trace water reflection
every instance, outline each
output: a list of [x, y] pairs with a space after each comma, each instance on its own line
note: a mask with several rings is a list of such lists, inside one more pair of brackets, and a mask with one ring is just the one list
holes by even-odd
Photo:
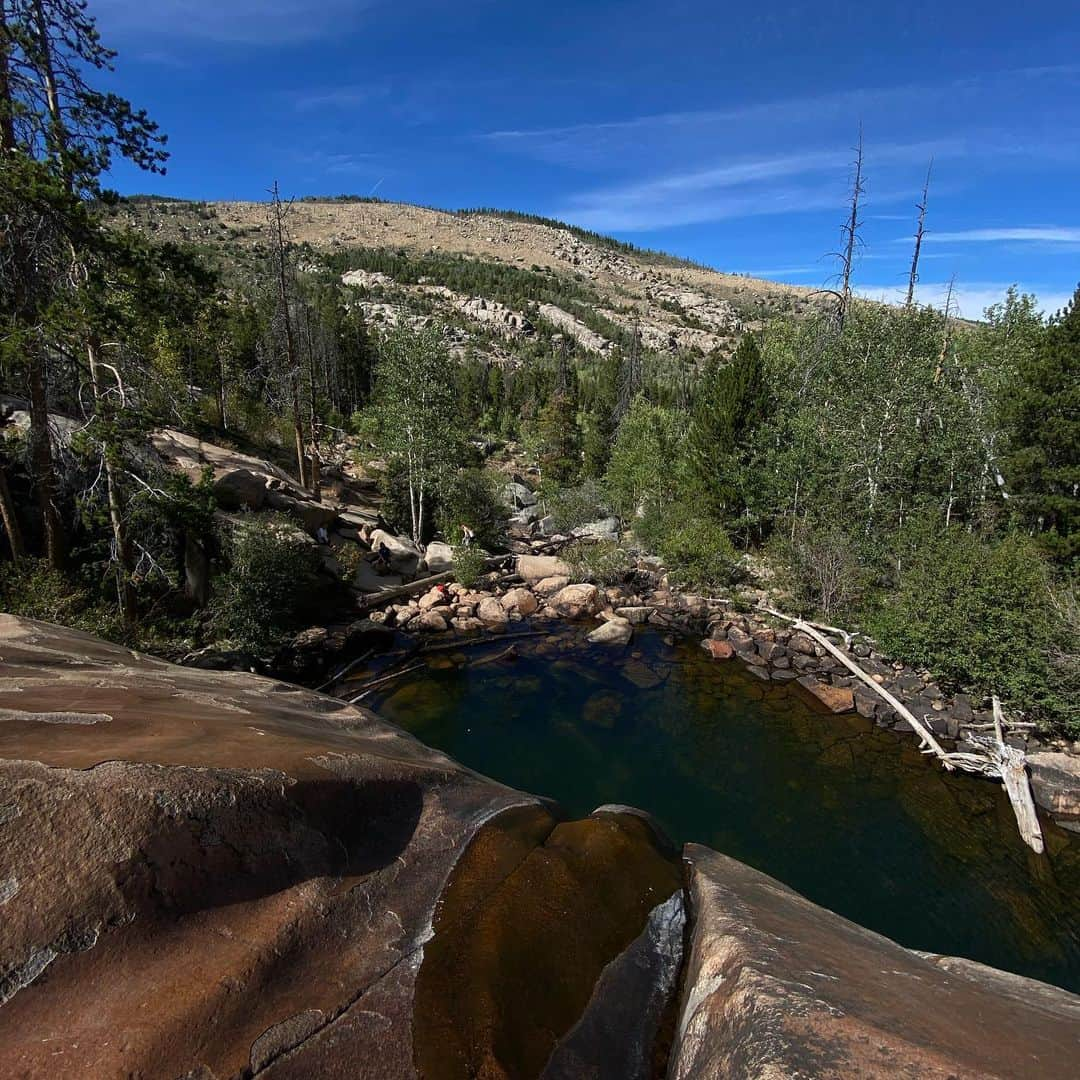
[[810, 898], [909, 947], [967, 957], [1080, 990], [1080, 840], [1044, 821], [1048, 855], [1038, 858], [1020, 842], [1007, 799], [995, 783], [946, 773], [918, 753], [913, 741], [876, 728], [860, 716], [836, 717], [816, 712], [790, 685], [763, 683], [734, 664], [713, 662], [692, 644], [671, 646], [652, 634], [636, 639], [633, 654], [612, 655], [565, 638], [523, 640], [518, 657], [472, 668], [463, 654], [393, 688], [373, 704], [383, 715], [469, 766], [515, 787], [555, 798], [575, 817], [609, 801], [636, 805], [652, 812], [677, 842], [699, 841], [770, 873]]

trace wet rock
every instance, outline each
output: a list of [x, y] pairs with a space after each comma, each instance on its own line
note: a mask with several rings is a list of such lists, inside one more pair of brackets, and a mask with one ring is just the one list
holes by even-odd
[[559, 616], [570, 619], [579, 619], [596, 615], [601, 609], [601, 599], [596, 586], [591, 584], [577, 584], [566, 586], [548, 598], [547, 605], [550, 611]]
[[620, 675], [639, 689], [647, 690], [656, 688], [664, 682], [670, 670], [666, 665], [658, 665], [652, 666], [639, 659], [632, 659], [621, 667]]
[[597, 644], [621, 646], [628, 644], [633, 636], [633, 628], [629, 621], [616, 616], [610, 619], [592, 631], [587, 636], [587, 641], [592, 644]]
[[690, 873], [689, 909], [694, 912], [676, 1041], [666, 1074], [673, 1080], [707, 1077], [930, 1077], [1027, 1076], [1036, 1060], [1040, 1078], [1075, 1076], [1076, 1032], [1080, 1016], [1080, 998], [1044, 984], [963, 962], [927, 959], [807, 901], [786, 886], [727, 857], [692, 844], [684, 850]]
[[807, 691], [818, 702], [831, 712], [839, 714], [852, 711], [855, 707], [853, 692], [850, 688], [833, 686], [811, 676], [803, 676], [797, 679], [797, 683]]
[[1028, 756], [1032, 790], [1036, 803], [1064, 822], [1074, 822], [1080, 825], [1080, 756], [1041, 750]]
[[701, 644], [709, 653], [712, 658], [718, 660], [727, 660], [733, 658], [735, 654], [735, 650], [731, 643], [725, 640], [711, 639], [704, 639]]

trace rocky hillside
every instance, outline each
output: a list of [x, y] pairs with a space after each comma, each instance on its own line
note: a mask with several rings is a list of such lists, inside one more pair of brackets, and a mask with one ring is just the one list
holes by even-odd
[[1074, 1077], [1080, 1000], [1063, 991], [964, 961], [916, 954], [823, 910], [756, 871], [699, 846], [675, 853], [646, 818], [624, 807], [601, 807], [583, 821], [565, 821], [551, 805], [478, 776], [358, 707], [254, 675], [183, 669], [59, 627], [0, 615], [0, 1075], [27, 1077], [468, 1077], [758, 1077], [777, 1076]]
[[[816, 302], [810, 290], [715, 271], [540, 219], [483, 212], [450, 212], [394, 203], [304, 200], [291, 205], [288, 221], [292, 240], [311, 249], [310, 268], [330, 264], [343, 273], [373, 323], [395, 322], [403, 311], [435, 313], [464, 330], [460, 343], [478, 344], [497, 359], [512, 359], [518, 346], [542, 325], [550, 333], [568, 335], [586, 352], [600, 354], [637, 331], [645, 348], [660, 354], [699, 354], [729, 347], [742, 329], [778, 312], [801, 312]], [[114, 218], [159, 239], [187, 242], [227, 258], [232, 268], [255, 265], [265, 252], [269, 237], [265, 204], [237, 202], [195, 203], [141, 198], [122, 202]], [[564, 294], [573, 304], [537, 301], [516, 308], [503, 302], [499, 270], [514, 292]], [[447, 264], [460, 259], [490, 270], [491, 288], [462, 289], [462, 274]], [[385, 252], [399, 269], [388, 274], [372, 253]], [[591, 317], [582, 321], [582, 306]]]

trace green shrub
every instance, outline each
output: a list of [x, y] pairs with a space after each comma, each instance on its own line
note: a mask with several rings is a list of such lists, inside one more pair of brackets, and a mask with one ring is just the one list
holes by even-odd
[[567, 547], [561, 554], [571, 569], [574, 580], [587, 581], [600, 585], [613, 585], [622, 581], [631, 567], [628, 555], [618, 544], [608, 541], [595, 542], [579, 541]]
[[602, 483], [594, 479], [589, 479], [576, 486], [560, 489], [545, 500], [546, 511], [554, 520], [555, 528], [562, 532], [568, 532], [583, 525], [606, 517], [609, 513], [608, 503]]
[[454, 573], [456, 581], [467, 588], [473, 588], [484, 573], [486, 568], [486, 556], [483, 550], [474, 545], [465, 546], [459, 545], [454, 547]]
[[641, 540], [662, 559], [671, 580], [680, 586], [698, 588], [714, 586], [726, 587], [737, 583], [745, 577], [741, 557], [721, 523], [713, 518], [697, 514], [685, 507], [671, 506], [662, 512], [658, 511], [647, 514], [635, 524], [634, 529]]
[[490, 472], [480, 468], [467, 468], [459, 471], [450, 478], [438, 497], [437, 520], [442, 533], [451, 543], [462, 538], [461, 525], [467, 525], [472, 529], [477, 543], [488, 549], [500, 547], [505, 541], [505, 530], [507, 510], [501, 499], [499, 490], [500, 484]]
[[318, 608], [322, 593], [319, 582], [320, 557], [310, 538], [283, 516], [261, 516], [241, 522], [228, 540], [229, 569], [215, 582], [215, 594], [211, 602], [211, 625], [215, 633], [250, 651], [261, 652], [271, 649]]
[[116, 605], [106, 603], [91, 589], [50, 568], [44, 560], [27, 559], [17, 566], [11, 563], [0, 563], [0, 610], [15, 615], [71, 627], [111, 640], [125, 640], [125, 629]]
[[1076, 699], [1067, 700], [1051, 671], [1050, 655], [1058, 649], [1065, 630], [1050, 600], [1047, 566], [1035, 545], [1027, 537], [1015, 536], [987, 543], [963, 529], [953, 528], [925, 544], [908, 562], [897, 596], [870, 617], [871, 628], [886, 652], [905, 662], [926, 667], [953, 684], [974, 688], [983, 694], [996, 693], [1012, 706], [1031, 710], [1051, 723], [1077, 724]]

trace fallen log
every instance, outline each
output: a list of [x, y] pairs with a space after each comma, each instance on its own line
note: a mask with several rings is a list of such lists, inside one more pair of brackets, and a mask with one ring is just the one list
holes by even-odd
[[813, 624], [763, 605], [758, 605], [760, 610], [792, 624], [795, 629], [807, 634], [837, 659], [861, 681], [886, 701], [913, 729], [922, 741], [922, 752], [935, 754], [947, 771], [958, 769], [1001, 780], [1011, 803], [1022, 840], [1039, 855], [1045, 848], [1026, 769], [1025, 753], [1004, 744], [1003, 717], [999, 700], [994, 698], [994, 716], [995, 740], [972, 734], [967, 740], [980, 749], [982, 754], [945, 751], [926, 725], [884, 687], [877, 683], [855, 662], [817, 630]]
[[[454, 581], [455, 573], [451, 570], [373, 593], [365, 595], [358, 603], [358, 610], [367, 610], [374, 607], [378, 607], [393, 600], [414, 595], [428, 590], [438, 584]], [[509, 556], [494, 556], [485, 560], [484, 569], [493, 569], [504, 563]]]
[[361, 692], [347, 699], [349, 704], [355, 704], [379, 687], [406, 675], [426, 667], [425, 663], [420, 663], [404, 668], [391, 674], [372, 680], [365, 685]]

